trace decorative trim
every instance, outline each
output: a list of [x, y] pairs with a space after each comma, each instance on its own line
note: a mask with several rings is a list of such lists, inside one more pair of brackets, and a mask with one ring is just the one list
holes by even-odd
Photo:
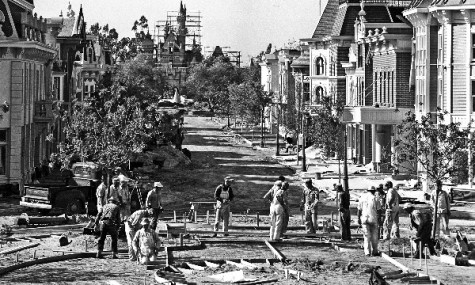
[[11, 1], [23, 8], [28, 9], [30, 11], [32, 11], [35, 7], [34, 5], [24, 0], [9, 0]]

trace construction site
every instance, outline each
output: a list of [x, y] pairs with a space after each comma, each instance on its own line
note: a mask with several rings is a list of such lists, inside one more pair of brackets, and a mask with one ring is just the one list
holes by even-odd
[[[91, 219], [87, 215], [59, 216], [40, 216], [35, 212], [19, 206], [17, 197], [1, 197], [0, 222], [2, 226], [0, 257], [0, 283], [7, 284], [232, 284], [368, 284], [473, 284], [475, 273], [473, 269], [475, 256], [474, 248], [475, 228], [472, 216], [475, 212], [474, 204], [453, 202], [453, 215], [450, 221], [451, 238], [440, 240], [437, 257], [422, 253], [415, 257], [411, 241], [414, 234], [407, 215], [401, 214], [400, 221], [401, 238], [379, 241], [380, 256], [365, 256], [362, 247], [363, 231], [356, 221], [356, 208], [358, 197], [365, 191], [360, 188], [361, 181], [377, 183], [387, 177], [380, 177], [350, 175], [351, 199], [351, 242], [341, 242], [339, 215], [334, 192], [325, 186], [331, 178], [314, 179], [314, 185], [320, 189], [320, 205], [318, 211], [318, 228], [315, 234], [306, 234], [303, 215], [298, 206], [301, 196], [301, 183], [304, 175], [282, 157], [272, 157], [270, 148], [262, 149], [247, 144], [251, 137], [242, 132], [240, 141], [236, 139], [237, 132], [223, 132], [215, 120], [199, 117], [186, 117], [187, 138], [184, 144], [192, 153], [192, 164], [180, 168], [162, 170], [153, 177], [164, 185], [163, 201], [165, 210], [159, 217], [158, 231], [162, 244], [157, 260], [143, 265], [128, 260], [127, 244], [124, 238], [119, 239], [119, 259], [111, 259], [110, 238], [106, 240], [105, 259], [96, 259], [97, 236], [83, 233]], [[290, 183], [290, 222], [284, 239], [279, 242], [269, 241], [269, 205], [262, 198], [279, 175], [285, 176]], [[236, 196], [232, 206], [228, 236], [218, 231], [218, 237], [213, 237], [214, 211], [213, 191], [225, 175], [232, 175], [235, 179], [233, 186]], [[418, 204], [421, 208], [428, 205]]]

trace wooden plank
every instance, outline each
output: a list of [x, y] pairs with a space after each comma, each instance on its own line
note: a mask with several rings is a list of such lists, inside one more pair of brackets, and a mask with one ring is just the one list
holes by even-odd
[[394, 265], [400, 269], [405, 273], [410, 271], [410, 269], [397, 261], [389, 256], [385, 253], [381, 253], [381, 256], [385, 259], [390, 262]]
[[265, 243], [273, 253], [281, 262], [285, 262], [286, 258], [277, 250], [269, 243], [270, 242], [266, 240], [264, 241]]
[[5, 250], [0, 252], [0, 254], [4, 254], [3, 255], [12, 253], [35, 247], [39, 246], [41, 244], [37, 243], [33, 243], [31, 244], [17, 247]]
[[257, 266], [243, 259], [241, 259], [241, 264], [242, 264], [247, 267], [251, 269], [257, 268]]
[[0, 269], [0, 276], [15, 270], [28, 267], [34, 265], [47, 263], [56, 262], [73, 259], [82, 258], [88, 258], [95, 257], [95, 253], [90, 252], [88, 253], [80, 253], [64, 255], [57, 256], [38, 259], [21, 263]]
[[220, 265], [206, 260], [204, 261], [207, 267], [214, 268], [219, 268], [220, 266]]
[[271, 279], [259, 280], [247, 282], [238, 283], [240, 284], [243, 285], [253, 285], [260, 284], [271, 283], [275, 283], [279, 281], [279, 279], [278, 278], [275, 278]]

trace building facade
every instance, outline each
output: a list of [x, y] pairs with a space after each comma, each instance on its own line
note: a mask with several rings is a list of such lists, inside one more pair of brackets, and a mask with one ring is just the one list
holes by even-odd
[[34, 5], [32, 0], [1, 0], [0, 6], [0, 102], [3, 102], [2, 108], [3, 114], [0, 124], [0, 184], [6, 185], [11, 184], [15, 185], [30, 181], [34, 166], [40, 165], [43, 159], [48, 156], [49, 143], [47, 139], [52, 121], [51, 78], [52, 62], [57, 53], [56, 49], [46, 44], [47, 25], [46, 20], [33, 14]]

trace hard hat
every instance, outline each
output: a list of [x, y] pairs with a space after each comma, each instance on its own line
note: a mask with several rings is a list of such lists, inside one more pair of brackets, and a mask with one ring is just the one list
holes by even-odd
[[141, 225], [149, 225], [150, 224], [150, 220], [148, 218], [144, 218], [143, 220], [142, 218]]
[[154, 182], [154, 187], [163, 187], [163, 185], [159, 182]]

